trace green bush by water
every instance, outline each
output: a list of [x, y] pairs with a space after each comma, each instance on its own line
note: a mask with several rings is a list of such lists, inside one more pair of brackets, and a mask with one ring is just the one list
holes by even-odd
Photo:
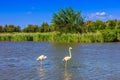
[[98, 31], [94, 33], [85, 33], [81, 34], [77, 33], [76, 34], [68, 33], [67, 34], [63, 33], [59, 33], [55, 32], [51, 33], [1, 33], [0, 36], [0, 41], [39, 41], [43, 42], [41, 41], [48, 42], [57, 42], [72, 43], [88, 43], [103, 42], [113, 42], [120, 41], [120, 31], [110, 30], [101, 30], [103, 31]]
[[37, 33], [33, 35], [33, 41], [46, 41], [53, 42], [53, 38], [54, 34], [52, 33]]

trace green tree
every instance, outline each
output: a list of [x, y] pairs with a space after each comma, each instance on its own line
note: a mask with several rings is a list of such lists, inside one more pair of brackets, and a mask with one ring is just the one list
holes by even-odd
[[26, 27], [22, 29], [22, 32], [28, 32], [28, 29]]
[[21, 30], [20, 26], [16, 26], [15, 28], [15, 32], [21, 32]]
[[53, 25], [52, 23], [49, 27], [50, 32], [52, 32], [56, 30], [54, 23]]
[[96, 29], [94, 24], [96, 23], [90, 20], [86, 22], [85, 25], [85, 29], [86, 31], [84, 32], [95, 32], [95, 28]]
[[50, 31], [49, 26], [50, 25], [46, 22], [43, 22], [40, 28], [40, 31], [43, 32], [49, 32]]
[[95, 30], [101, 30], [105, 29], [105, 25], [103, 21], [100, 20], [96, 20], [95, 23]]
[[0, 33], [3, 32], [3, 28], [1, 24], [0, 27]]
[[120, 20], [117, 20], [116, 23], [115, 29], [120, 29]]
[[108, 20], [106, 23], [106, 29], [115, 29], [116, 24], [116, 20]]
[[33, 25], [33, 28], [34, 32], [38, 32], [38, 25]]
[[5, 25], [3, 29], [5, 33], [6, 32], [15, 32], [15, 26], [13, 25]]
[[82, 24], [83, 26], [84, 20], [85, 19], [81, 16], [81, 12], [79, 11], [75, 11], [71, 8], [67, 8], [65, 9], [60, 9], [59, 12], [54, 14], [53, 16], [52, 23], [56, 26], [54, 27], [58, 27], [56, 29], [61, 32], [76, 32], [77, 30], [78, 25], [80, 28]]
[[36, 25], [29, 24], [29, 25], [21, 31], [26, 32], [37, 32], [38, 30], [38, 26]]

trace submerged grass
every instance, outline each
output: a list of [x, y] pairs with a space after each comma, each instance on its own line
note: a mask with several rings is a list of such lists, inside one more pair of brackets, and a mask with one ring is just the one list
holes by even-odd
[[44, 42], [42, 41], [49, 42], [55, 42], [70, 43], [90, 43], [101, 42], [99, 43], [106, 42], [114, 42], [116, 39], [116, 41], [120, 41], [120, 32], [116, 34], [116, 32], [113, 36], [113, 33], [109, 33], [109, 35], [107, 32], [107, 34], [104, 32], [97, 31], [96, 33], [90, 33], [78, 34], [80, 33], [75, 34], [67, 33], [68, 34], [62, 33], [58, 33], [54, 32], [50, 33], [1, 33], [0, 36], [0, 41], [39, 41]]

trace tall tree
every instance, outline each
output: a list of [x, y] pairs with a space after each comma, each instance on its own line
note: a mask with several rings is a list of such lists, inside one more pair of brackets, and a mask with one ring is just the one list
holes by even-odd
[[13, 25], [5, 25], [3, 29], [5, 33], [6, 32], [15, 32], [15, 26]]
[[55, 26], [56, 27], [58, 28], [55, 28], [62, 32], [76, 32], [77, 31], [77, 27], [83, 25], [84, 19], [81, 15], [81, 12], [79, 11], [75, 11], [71, 8], [68, 8], [64, 9], [60, 9], [59, 12], [54, 14], [53, 17], [52, 22]]
[[85, 29], [86, 31], [84, 32], [95, 32], [95, 28], [96, 30], [95, 26], [95, 22], [94, 22], [90, 20], [86, 22], [85, 23]]
[[115, 29], [120, 29], [120, 20], [117, 20], [116, 23]]
[[21, 32], [21, 30], [20, 26], [16, 26], [15, 28], [15, 32]]
[[54, 24], [51, 24], [49, 27], [50, 32], [52, 32], [56, 30]]
[[103, 21], [100, 20], [96, 20], [95, 23], [95, 30], [101, 30], [105, 29], [105, 25]]
[[108, 20], [106, 23], [106, 29], [115, 29], [116, 24], [116, 20]]
[[38, 30], [38, 26], [36, 25], [29, 24], [29, 25], [21, 31], [26, 32], [37, 32]]
[[0, 33], [3, 32], [3, 28], [1, 24], [0, 27]]
[[49, 24], [47, 22], [43, 22], [40, 28], [40, 31], [43, 32], [49, 32]]

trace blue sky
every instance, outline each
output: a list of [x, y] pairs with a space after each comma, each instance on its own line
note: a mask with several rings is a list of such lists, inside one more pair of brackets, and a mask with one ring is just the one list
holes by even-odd
[[43, 22], [48, 22], [50, 25], [53, 14], [53, 13], [57, 13], [61, 7], [62, 8], [71, 7], [75, 10], [82, 11], [82, 15], [85, 16], [86, 16], [86, 20], [94, 20], [98, 19], [102, 20], [115, 19], [120, 19], [120, 1], [118, 0], [1, 0], [0, 5], [0, 25], [10, 24], [19, 25], [22, 27], [26, 27], [29, 24], [35, 24], [39, 25]]

